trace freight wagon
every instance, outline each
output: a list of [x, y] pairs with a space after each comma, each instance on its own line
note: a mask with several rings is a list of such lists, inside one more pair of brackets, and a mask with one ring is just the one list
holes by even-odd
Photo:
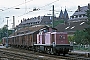
[[[28, 28], [24, 28], [16, 32], [10, 36], [8, 38], [8, 44], [11, 46], [20, 48], [32, 50], [40, 52], [42, 52], [50, 54], [57, 54], [57, 55], [61, 54], [65, 55], [66, 54], [71, 50], [73, 49], [73, 46], [70, 45], [67, 38], [67, 33], [65, 32], [56, 32], [58, 31], [54, 28], [53, 28], [46, 26], [42, 26], [41, 25], [37, 26], [31, 27], [27, 29]], [[3, 44], [7, 43], [6, 42], [6, 38], [3, 38]]]

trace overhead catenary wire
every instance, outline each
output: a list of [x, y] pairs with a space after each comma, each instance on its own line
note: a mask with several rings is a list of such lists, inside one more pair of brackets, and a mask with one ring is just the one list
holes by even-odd
[[[11, 7], [9, 8], [4, 9], [3, 11], [7, 11], [8, 10], [16, 7], [30, 2], [34, 0], [32, 0], [26, 1], [26, 0], [25, 1], [25, 2]], [[52, 2], [45, 5], [41, 7], [38, 7], [41, 9], [36, 10], [38, 11], [42, 9], [41, 8], [44, 8], [47, 6], [48, 6], [60, 0], [56, 0]], [[30, 11], [23, 14], [23, 15], [17, 16], [20, 17], [24, 15], [28, 14], [30, 14], [28, 13], [33, 12], [35, 11]], [[26, 8], [27, 8], [26, 4], [25, 7]], [[5, 21], [4, 20], [4, 22], [5, 22]]]
[[[30, 2], [34, 0], [32, 0], [26, 1], [26, 0], [25, 1], [25, 2], [19, 4], [5, 9], [0, 9], [1, 11], [0, 12], [3, 12], [16, 7], [22, 5]], [[1, 24], [5, 22], [3, 18], [3, 22], [2, 20]]]
[[28, 0], [30, 1], [26, 1], [23, 3], [13, 6], [9, 8], [7, 8], [1, 11], [5, 11], [13, 8], [19, 6], [30, 2], [34, 0]]
[[52, 4], [60, 0], [56, 0], [52, 2], [41, 7], [38, 8], [43, 8]]
[[[45, 7], [50, 5], [60, 0], [56, 0], [43, 6], [38, 8], [36, 11], [38, 11], [42, 9], [40, 8], [45, 8]], [[34, 10], [30, 11], [21, 15], [17, 16], [20, 17], [24, 15], [29, 14], [31, 12], [35, 12], [33, 11]]]

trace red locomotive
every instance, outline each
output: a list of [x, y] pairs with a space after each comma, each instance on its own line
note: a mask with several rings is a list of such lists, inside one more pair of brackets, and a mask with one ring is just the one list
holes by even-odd
[[[56, 29], [55, 28], [51, 28], [47, 26], [39, 25], [35, 26], [34, 26], [21, 29], [17, 31], [10, 36], [8, 38], [8, 44], [11, 46], [17, 47], [21, 48], [28, 49], [36, 51], [41, 52], [52, 54], [58, 54], [58, 55], [62, 53], [63, 54], [65, 55], [66, 54], [71, 50], [73, 49], [73, 46], [70, 45], [67, 38], [67, 33], [65, 32], [56, 32]], [[3, 44], [7, 43], [6, 42], [6, 38], [3, 38]]]

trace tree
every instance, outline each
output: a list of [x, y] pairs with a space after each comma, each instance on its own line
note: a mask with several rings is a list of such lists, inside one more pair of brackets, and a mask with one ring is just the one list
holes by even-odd
[[[7, 37], [7, 25], [5, 25], [1, 28], [0, 29], [0, 41], [3, 37]], [[11, 33], [12, 35], [12, 30], [8, 30], [8, 37]]]
[[89, 44], [88, 40], [85, 38], [87, 34], [87, 32], [85, 32], [82, 30], [77, 30], [74, 35], [74, 41], [78, 44]]
[[74, 42], [74, 36], [68, 36], [68, 40], [71, 42]]
[[87, 14], [86, 14], [88, 21], [85, 22], [89, 25], [87, 28], [85, 28], [84, 32], [88, 33], [87, 34], [85, 37], [88, 41], [90, 45], [90, 8], [88, 11], [87, 9]]

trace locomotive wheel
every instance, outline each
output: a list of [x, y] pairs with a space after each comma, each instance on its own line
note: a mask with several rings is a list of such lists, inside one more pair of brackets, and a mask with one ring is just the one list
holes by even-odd
[[56, 55], [59, 56], [61, 54], [57, 52]]
[[65, 56], [65, 53], [63, 53], [63, 56]]
[[49, 50], [46, 52], [49, 54], [51, 54]]
[[37, 52], [40, 52], [40, 48], [39, 49], [38, 47]]
[[50, 54], [54, 55], [52, 54], [54, 54], [52, 47], [50, 50]]

